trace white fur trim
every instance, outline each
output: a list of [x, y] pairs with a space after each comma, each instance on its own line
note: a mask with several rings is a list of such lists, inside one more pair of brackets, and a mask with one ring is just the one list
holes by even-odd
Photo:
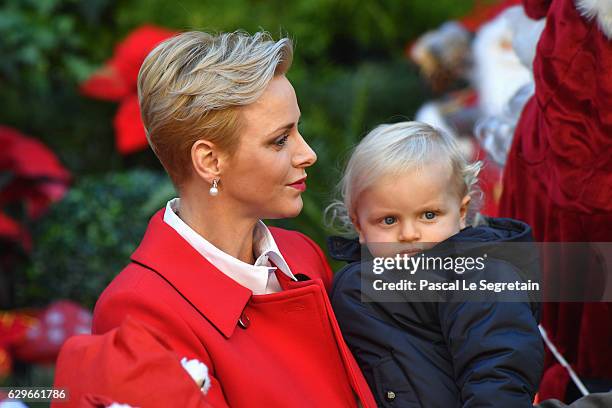
[[206, 394], [210, 388], [211, 384], [210, 378], [208, 374], [208, 370], [207, 366], [203, 363], [196, 359], [189, 360], [185, 357], [181, 359], [181, 363], [183, 367], [189, 374], [199, 387], [201, 388], [203, 393]]
[[576, 0], [576, 7], [585, 18], [590, 19], [596, 17], [600, 28], [608, 39], [612, 39], [612, 0]]

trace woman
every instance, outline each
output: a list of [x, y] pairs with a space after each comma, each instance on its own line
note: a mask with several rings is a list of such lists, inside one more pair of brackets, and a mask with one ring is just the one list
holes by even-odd
[[[159, 44], [141, 66], [138, 83], [141, 112], [149, 143], [176, 186], [180, 197], [171, 201], [153, 217], [131, 263], [110, 284], [95, 305], [93, 331], [100, 335], [120, 326], [128, 315], [161, 334], [179, 358], [198, 359], [207, 366], [211, 382], [206, 394], [207, 403], [215, 407], [324, 407], [376, 406], [370, 392], [342, 337], [327, 297], [332, 274], [321, 250], [308, 238], [298, 232], [266, 227], [260, 219], [294, 217], [302, 210], [301, 194], [306, 188], [306, 170], [317, 158], [296, 127], [301, 116], [294, 91], [285, 74], [292, 61], [292, 45], [287, 38], [274, 43], [266, 33], [251, 36], [238, 32], [214, 36], [199, 32], [187, 32]], [[135, 405], [139, 403], [115, 396], [115, 400]]]

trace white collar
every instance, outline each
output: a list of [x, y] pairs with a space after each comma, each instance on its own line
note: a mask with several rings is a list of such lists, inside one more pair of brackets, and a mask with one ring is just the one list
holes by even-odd
[[195, 249], [213, 265], [222, 272], [243, 286], [249, 289], [256, 295], [265, 294], [270, 272], [277, 269], [271, 266], [270, 260], [286, 275], [292, 279], [296, 280], [290, 269], [279, 250], [272, 235], [267, 227], [261, 220], [257, 222], [253, 234], [253, 246], [254, 254], [257, 258], [253, 266], [231, 256], [216, 247], [186, 224], [176, 213], [180, 207], [180, 198], [175, 198], [168, 201], [164, 215], [164, 221], [170, 226]]

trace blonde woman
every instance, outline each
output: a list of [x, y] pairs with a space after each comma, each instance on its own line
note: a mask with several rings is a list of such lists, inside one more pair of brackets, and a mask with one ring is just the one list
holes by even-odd
[[[301, 114], [293, 87], [285, 75], [292, 62], [292, 43], [286, 38], [274, 41], [264, 32], [250, 36], [240, 32], [212, 35], [200, 32], [185, 32], [158, 45], [145, 60], [140, 71], [138, 84], [141, 112], [150, 145], [174, 183], [180, 195], [152, 217], [144, 238], [128, 265], [100, 296], [94, 311], [93, 334], [104, 334], [121, 325], [128, 315], [162, 335], [178, 358], [196, 359], [206, 365], [209, 380], [204, 401], [211, 407], [375, 407], [374, 399], [340, 333], [327, 296], [332, 274], [322, 251], [307, 237], [297, 232], [268, 227], [260, 220], [293, 217], [301, 212], [308, 168], [315, 163], [316, 155], [297, 130]], [[113, 400], [140, 406], [131, 396], [111, 395]], [[164, 387], [160, 384], [150, 392], [164, 393]]]

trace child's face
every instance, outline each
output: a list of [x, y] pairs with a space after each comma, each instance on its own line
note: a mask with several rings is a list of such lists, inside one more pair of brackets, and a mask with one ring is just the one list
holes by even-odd
[[453, 184], [451, 169], [439, 164], [425, 165], [420, 171], [411, 171], [402, 175], [385, 177], [360, 194], [357, 201], [356, 212], [351, 219], [359, 234], [360, 243], [391, 243], [416, 244], [414, 248], [427, 249], [427, 243], [436, 244], [455, 234], [465, 227], [465, 218], [470, 197], [459, 197]]

